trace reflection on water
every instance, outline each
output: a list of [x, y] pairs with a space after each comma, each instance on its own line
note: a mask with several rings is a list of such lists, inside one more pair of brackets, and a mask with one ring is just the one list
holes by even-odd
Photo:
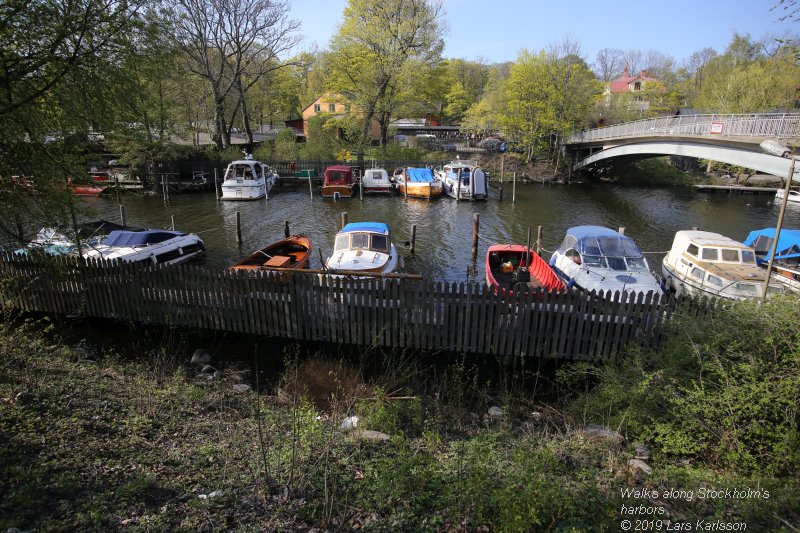
[[[207, 246], [206, 264], [220, 268], [229, 266], [251, 251], [283, 237], [284, 220], [289, 220], [292, 233], [306, 233], [324, 257], [329, 254], [344, 211], [348, 212], [349, 221], [381, 221], [389, 224], [395, 241], [404, 256], [407, 270], [435, 280], [466, 281], [471, 261], [473, 213], [480, 214], [480, 235], [476, 277], [483, 280], [483, 258], [489, 245], [495, 243], [524, 243], [530, 227], [535, 241], [537, 225], [543, 226], [543, 248], [551, 252], [557, 248], [567, 229], [577, 225], [602, 225], [615, 229], [622, 226], [646, 254], [652, 270], [660, 271], [662, 255], [669, 250], [675, 232], [693, 227], [717, 232], [741, 241], [751, 230], [775, 226], [780, 205], [769, 195], [739, 195], [697, 193], [686, 187], [633, 187], [602, 183], [564, 186], [517, 185], [516, 202], [512, 203], [511, 185], [506, 183], [502, 202], [495, 188], [488, 202], [461, 202], [445, 197], [430, 201], [385, 196], [335, 201], [321, 198], [317, 188], [312, 201], [307, 188], [275, 187], [268, 200], [217, 203], [213, 193], [173, 195], [169, 206], [159, 197], [124, 196], [127, 224], [141, 227], [168, 228], [174, 215], [177, 229], [200, 234]], [[84, 199], [97, 217], [119, 221], [119, 209], [116, 198]], [[800, 205], [789, 204], [784, 222], [784, 228], [800, 228]], [[403, 243], [411, 238], [411, 228], [417, 224], [416, 257], [410, 258]], [[241, 213], [243, 245], [239, 248], [236, 242], [236, 211]], [[315, 250], [310, 268], [320, 268], [320, 252]]]

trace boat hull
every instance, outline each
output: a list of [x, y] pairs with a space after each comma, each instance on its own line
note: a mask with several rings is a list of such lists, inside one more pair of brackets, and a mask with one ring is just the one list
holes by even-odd
[[[525, 257], [526, 247], [522, 245], [491, 245], [487, 251], [485, 270], [487, 283], [494, 292], [510, 296], [514, 294], [514, 290], [532, 290], [543, 289], [549, 291], [565, 290], [565, 285], [548, 264], [531, 249], [528, 249], [528, 260], [526, 265]], [[514, 271], [521, 267], [529, 273], [529, 280], [523, 279]], [[509, 265], [513, 268], [509, 271], [504, 272], [503, 265]]]
[[294, 235], [276, 242], [256, 251], [229, 268], [233, 270], [284, 270], [288, 269], [297, 270], [308, 268], [311, 251], [311, 241], [306, 235]]
[[243, 182], [234, 180], [227, 180], [221, 185], [222, 194], [220, 199], [228, 201], [240, 201], [257, 200], [266, 197], [266, 187], [264, 182], [249, 184], [244, 184]]
[[353, 183], [348, 185], [323, 185], [322, 190], [322, 194], [323, 198], [349, 198], [353, 197], [354, 187]]
[[[442, 195], [442, 186], [440, 182], [425, 183], [409, 182], [402, 182], [398, 185], [398, 189], [401, 195], [407, 195], [408, 197], [417, 198], [429, 199], [438, 197]], [[408, 192], [406, 193], [406, 187]]]

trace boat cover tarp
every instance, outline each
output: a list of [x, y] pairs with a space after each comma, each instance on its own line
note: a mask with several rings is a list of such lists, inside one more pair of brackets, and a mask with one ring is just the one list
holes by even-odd
[[341, 231], [341, 233], [356, 232], [372, 232], [376, 233], [389, 234], [389, 229], [388, 224], [376, 222], [357, 222], [355, 223], [347, 223]]
[[414, 182], [427, 183], [435, 181], [432, 170], [427, 168], [407, 168], [406, 171], [406, 175], [410, 182]]
[[[776, 259], [787, 259], [800, 257], [800, 230], [782, 229], [780, 235], [777, 248]], [[744, 243], [747, 246], [753, 247], [757, 252], [765, 252], [766, 254], [763, 258], [759, 256], [759, 261], [768, 262], [770, 258], [772, 249], [772, 245], [775, 235], [775, 228], [766, 228], [764, 229], [751, 231]]]
[[117, 230], [111, 232], [102, 244], [107, 246], [124, 247], [143, 246], [149, 244], [156, 244], [177, 237], [186, 235], [185, 233], [177, 231], [165, 230], [147, 230], [138, 232], [121, 230]]

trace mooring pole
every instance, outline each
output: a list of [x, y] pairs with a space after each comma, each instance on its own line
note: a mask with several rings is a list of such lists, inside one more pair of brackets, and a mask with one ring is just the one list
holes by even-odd
[[290, 221], [286, 220], [284, 222], [284, 233], [286, 238], [288, 238], [290, 235], [290, 229], [289, 222]]
[[472, 252], [472, 262], [476, 261], [477, 257], [478, 247], [479, 225], [479, 213], [473, 213], [473, 229]]
[[346, 226], [348, 222], [348, 213], [346, 212], [342, 212], [341, 215], [341, 228], [344, 228], [345, 224]]
[[542, 227], [540, 224], [537, 229], [537, 255], [541, 256], [542, 248]]
[[122, 204], [119, 205], [120, 211], [121, 225], [126, 227], [126, 223], [125, 206]]
[[219, 184], [218, 179], [218, 169], [214, 168], [215, 191], [217, 203], [221, 202], [220, 201], [221, 196]]
[[411, 234], [411, 239], [410, 254], [414, 256], [415, 250], [415, 244], [417, 227], [416, 223], [412, 225]]
[[461, 181], [461, 177], [457, 172], [456, 176], [457, 182], [457, 190], [456, 197], [457, 203], [460, 202]]
[[619, 233], [623, 235], [625, 234], [626, 227], [619, 227], [618, 232]]
[[173, 215], [171, 215], [171, 220], [172, 230], [174, 231], [176, 228], [175, 220], [175, 216]]
[[240, 211], [236, 211], [236, 226], [237, 244], [240, 245], [242, 244], [241, 225], [241, 218]]
[[501, 185], [502, 185], [504, 177], [504, 155], [502, 155], [501, 158], [501, 162], [500, 181]]
[[516, 172], [514, 172], [513, 175], [512, 195], [512, 203], [515, 203], [516, 183]]
[[358, 181], [359, 193], [359, 198], [363, 203], [363, 191], [364, 187], [363, 186], [363, 174], [359, 177]]
[[772, 274], [772, 270], [782, 227], [784, 217], [791, 186], [793, 180], [796, 160], [792, 158], [788, 174], [786, 180], [785, 188], [774, 236], [771, 248], [763, 290], [761, 297], [761, 303], [765, 301], [767, 295], [770, 278]]
[[308, 177], [310, 196], [311, 200], [313, 200], [313, 192], [311, 176], [310, 171], [308, 171]]
[[527, 237], [525, 255], [525, 268], [529, 267], [531, 263], [530, 257], [531, 241], [531, 229], [532, 228], [528, 227], [527, 232]]

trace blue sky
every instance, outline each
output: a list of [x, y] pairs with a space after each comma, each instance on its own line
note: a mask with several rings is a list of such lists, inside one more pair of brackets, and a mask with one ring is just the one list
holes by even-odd
[[[445, 57], [474, 60], [482, 57], [490, 63], [514, 60], [521, 48], [537, 51], [568, 36], [581, 44], [584, 57], [591, 64], [600, 48], [636, 49], [645, 52], [652, 49], [674, 57], [679, 64], [694, 52], [709, 46], [721, 53], [730, 42], [735, 32], [748, 33], [756, 39], [769, 35], [781, 36], [789, 32], [799, 33], [800, 23], [778, 22], [779, 12], [770, 10], [779, 0], [571, 0], [444, 0], [445, 21], [450, 30], [444, 36], [446, 44]], [[291, 17], [302, 22], [305, 39], [302, 47], [308, 50], [315, 42], [319, 49], [326, 49], [330, 38], [341, 21], [346, 0], [291, 0]]]

